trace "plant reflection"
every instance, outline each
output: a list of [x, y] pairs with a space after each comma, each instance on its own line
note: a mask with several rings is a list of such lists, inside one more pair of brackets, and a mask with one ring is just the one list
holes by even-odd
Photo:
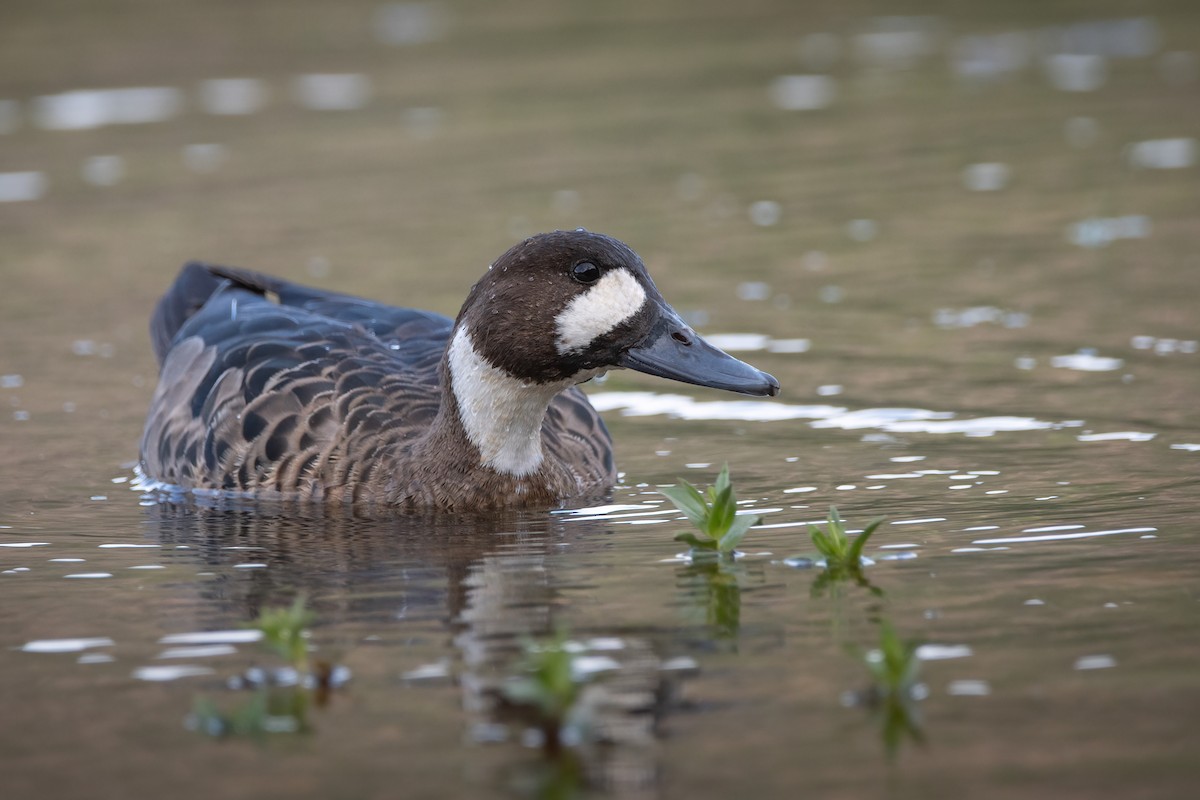
[[866, 576], [860, 564], [836, 564], [831, 566], [827, 565], [814, 579], [809, 590], [812, 597], [817, 598], [824, 596], [827, 592], [833, 599], [839, 599], [842, 595], [842, 588], [846, 583], [863, 588], [876, 597], [882, 598], [886, 595], [883, 589], [873, 584]]
[[580, 671], [576, 657], [579, 650], [569, 640], [561, 629], [551, 640], [540, 642], [526, 642], [524, 658], [516, 666], [518, 672], [500, 687], [500, 698], [505, 707], [525, 718], [540, 735], [542, 749], [549, 756], [557, 756], [565, 746], [581, 743], [589, 738], [592, 726], [585, 706], [580, 701], [590, 674]]
[[322, 659], [310, 659], [307, 628], [315, 621], [315, 615], [307, 606], [306, 596], [298, 594], [290, 607], [264, 609], [249, 627], [260, 632], [263, 646], [288, 662], [287, 666], [267, 669], [253, 668], [229, 680], [227, 684], [231, 690], [248, 689], [253, 691], [251, 698], [235, 705], [230, 711], [222, 711], [216, 703], [205, 695], [195, 699], [192, 712], [185, 721], [187, 728], [216, 737], [241, 736], [257, 737], [268, 734], [297, 734], [310, 732], [309, 709], [314, 701], [319, 708], [326, 705], [333, 690], [345, 684], [349, 671]]
[[520, 797], [541, 800], [570, 800], [586, 796], [589, 784], [588, 772], [581, 754], [573, 749], [566, 749], [552, 756], [547, 756], [535, 761], [520, 763], [511, 773], [507, 782], [513, 793]]
[[255, 690], [250, 698], [236, 704], [229, 711], [224, 711], [208, 696], [198, 696], [185, 723], [189, 729], [217, 738], [232, 737], [247, 737], [256, 738], [271, 734], [303, 734], [311, 731], [308, 715], [310, 702], [310, 691], [296, 686], [283, 687], [261, 687]]
[[740, 565], [723, 559], [703, 559], [694, 561], [677, 570], [677, 583], [687, 594], [690, 605], [703, 609], [704, 621], [713, 640], [730, 643], [735, 646], [740, 627], [741, 611], [741, 583], [743, 570]]
[[848, 692], [843, 699], [846, 705], [868, 708], [879, 725], [879, 732], [888, 760], [894, 760], [902, 743], [907, 740], [920, 744], [926, 743], [923, 719], [917, 703], [927, 695], [928, 689], [919, 679], [920, 664], [917, 641], [902, 640], [886, 618], [880, 621], [877, 647], [864, 652], [856, 648], [849, 648], [866, 667], [871, 677], [871, 683], [867, 688], [857, 692]]

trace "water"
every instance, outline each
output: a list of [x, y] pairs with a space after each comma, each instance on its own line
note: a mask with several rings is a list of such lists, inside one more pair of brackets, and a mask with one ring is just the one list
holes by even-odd
[[[14, 10], [0, 37], [0, 177], [8, 176], [0, 216], [0, 705], [5, 797], [173, 795], [214, 797], [537, 796], [580, 785], [618, 796], [1182, 797], [1196, 784], [1200, 439], [1196, 147], [1200, 20], [1179, 6], [987, 8], [908, 18], [887, 3], [827, 12], [765, 2], [608, 7], [419, 3], [162, 11], [124, 27], [98, 16]], [[268, 270], [319, 285], [453, 313], [473, 280], [517, 235], [581, 225], [621, 237], [641, 252], [665, 295], [701, 330], [781, 379], [781, 398], [750, 401], [617, 372], [591, 390], [615, 437], [622, 481], [608, 506], [569, 513], [385, 519], [152, 502], [130, 488], [137, 441], [155, 375], [145, 328], [152, 304], [184, 259], [198, 257]], [[200, 696], [227, 710], [255, 696], [228, 683], [276, 664], [243, 624], [302, 591], [312, 600], [314, 654], [348, 669], [350, 681], [309, 713], [310, 732], [217, 741], [185, 725]], [[612, 744], [581, 750], [578, 765], [547, 764], [494, 700], [527, 639], [563, 628], [581, 645], [603, 691], [590, 700]], [[652, 487], [681, 478], [706, 485], [728, 461], [745, 511], [763, 514], [736, 564], [720, 568], [678, 560], [683, 523]], [[870, 679], [858, 653], [878, 645], [880, 619], [922, 645], [921, 745], [905, 737], [888, 758], [883, 721], [858, 702]], [[835, 503], [853, 529], [887, 516], [867, 548], [872, 586], [822, 585], [819, 570], [788, 565], [811, 550], [803, 524], [822, 520]]]

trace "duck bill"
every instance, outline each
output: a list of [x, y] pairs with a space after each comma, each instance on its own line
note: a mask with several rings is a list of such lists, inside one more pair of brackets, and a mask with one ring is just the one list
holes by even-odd
[[696, 385], [756, 396], [776, 396], [781, 388], [778, 381], [771, 375], [733, 357], [705, 341], [680, 319], [672, 308], [660, 308], [662, 314], [645, 341], [623, 354], [616, 365], [647, 374]]

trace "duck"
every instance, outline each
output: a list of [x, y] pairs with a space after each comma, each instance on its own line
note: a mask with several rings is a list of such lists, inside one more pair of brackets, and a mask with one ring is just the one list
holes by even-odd
[[754, 396], [775, 396], [781, 387], [775, 377], [727, 354], [700, 337], [662, 297], [638, 254], [614, 237], [579, 229], [531, 235], [504, 252], [472, 287], [456, 318], [310, 287], [254, 271], [197, 261], [187, 262], [154, 309], [149, 332], [160, 370], [141, 438], [139, 469], [143, 484], [186, 494], [431, 511], [550, 508], [609, 493], [617, 478], [611, 435], [578, 385], [614, 369], [628, 369], [676, 381]]

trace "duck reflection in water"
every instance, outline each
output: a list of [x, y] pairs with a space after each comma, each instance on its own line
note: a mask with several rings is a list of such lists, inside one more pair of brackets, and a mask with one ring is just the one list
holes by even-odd
[[[600, 522], [576, 521], [568, 525], [554, 516], [516, 511], [473, 516], [436, 514], [376, 519], [324, 514], [308, 518], [273, 511], [268, 505], [238, 511], [158, 502], [145, 508], [154, 537], [175, 553], [213, 576], [195, 584], [196, 597], [191, 620], [178, 619], [179, 608], [172, 608], [171, 628], [225, 628], [253, 620], [264, 608], [286, 604], [298, 593], [308, 594], [317, 617], [317, 641], [333, 636], [342, 658], [362, 641], [358, 632], [353, 641], [336, 642], [347, 631], [376, 631], [390, 639], [420, 636], [431, 628], [444, 630], [447, 676], [458, 686], [469, 736], [517, 738], [520, 733], [500, 701], [502, 684], [517, 671], [525, 642], [548, 637], [561, 627], [569, 601], [556, 574], [554, 555], [567, 546], [578, 557], [604, 548], [608, 532]], [[667, 645], [643, 635], [609, 629], [587, 631], [576, 639], [608, 642], [605, 654], [619, 664], [588, 688], [591, 739], [563, 755], [588, 785], [638, 793], [657, 780], [657, 740], [663, 719], [674, 703], [681, 674], [660, 652]], [[536, 759], [522, 759], [536, 775], [559, 780], [563, 769], [535, 765]], [[249, 559], [267, 568], [245, 570], [235, 568]]]

